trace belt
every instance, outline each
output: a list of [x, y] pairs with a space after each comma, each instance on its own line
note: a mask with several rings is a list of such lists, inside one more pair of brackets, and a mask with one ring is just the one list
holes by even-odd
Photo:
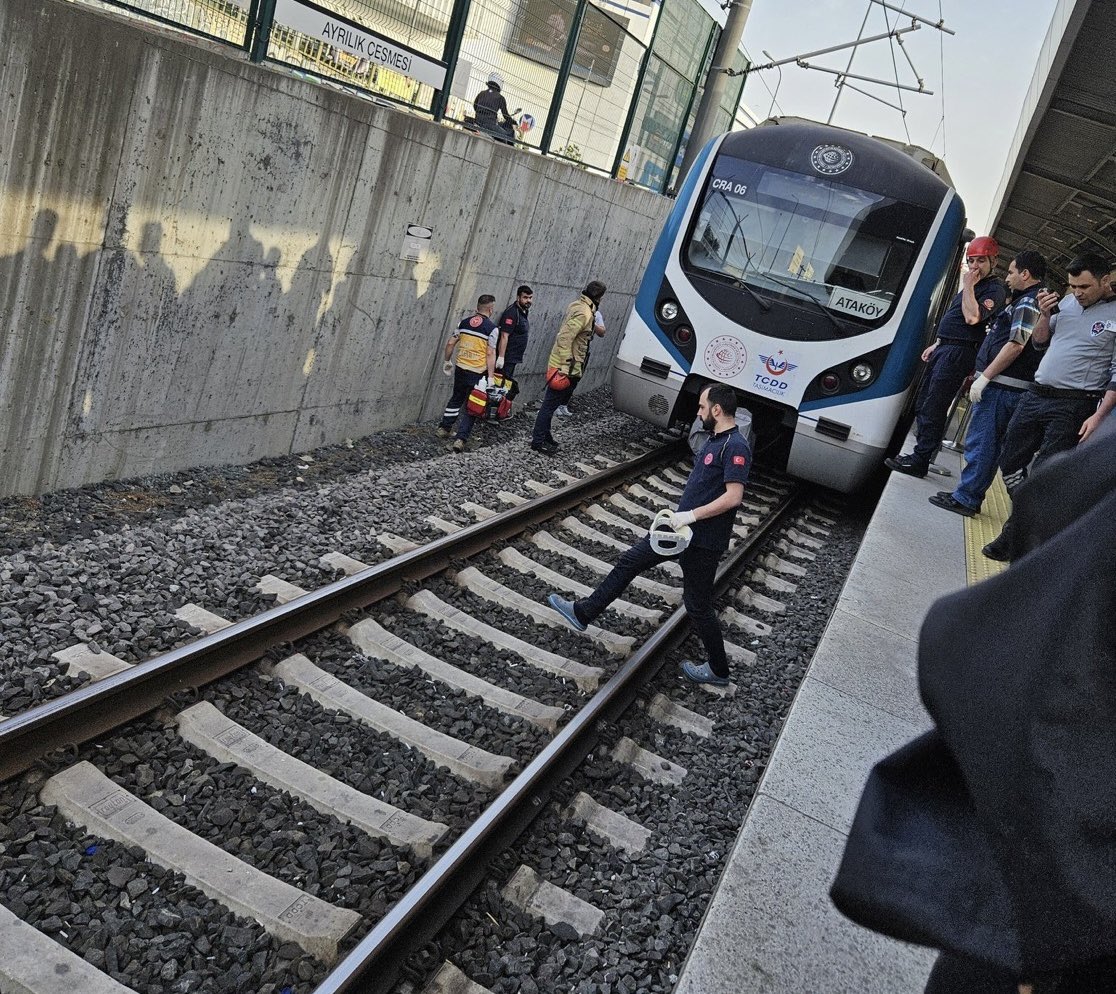
[[969, 346], [975, 349], [979, 347], [980, 342], [973, 340], [949, 338], [940, 339], [942, 345]]
[[990, 385], [993, 385], [1017, 392], [1022, 392], [1028, 390], [1032, 384], [1034, 380], [1009, 376], [1000, 374], [991, 381]]
[[1029, 390], [1036, 395], [1047, 398], [1093, 400], [1100, 400], [1103, 396], [1104, 390], [1083, 390], [1056, 388], [1035, 382], [1030, 385]]

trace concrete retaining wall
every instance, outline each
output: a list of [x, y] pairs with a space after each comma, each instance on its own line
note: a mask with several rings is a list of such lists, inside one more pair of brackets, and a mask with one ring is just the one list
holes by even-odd
[[[445, 336], [483, 292], [507, 301], [520, 281], [537, 292], [523, 386], [529, 398], [540, 390], [542, 366], [563, 308], [591, 277], [610, 285], [602, 308], [611, 333], [597, 345], [585, 387], [602, 384], [651, 246], [671, 204], [662, 198], [260, 66], [252, 66], [230, 49], [182, 41], [125, 20], [52, 0], [0, 0], [0, 135], [14, 136], [0, 143], [0, 494], [33, 493], [108, 479], [285, 454], [434, 416], [446, 400], [440, 353]], [[403, 232], [409, 222], [433, 228], [432, 252], [421, 264], [401, 260]]]

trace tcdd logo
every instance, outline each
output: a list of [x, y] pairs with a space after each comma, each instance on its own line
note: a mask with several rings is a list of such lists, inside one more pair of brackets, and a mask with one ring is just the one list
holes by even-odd
[[780, 377], [796, 369], [797, 365], [787, 361], [781, 349], [772, 356], [761, 356], [759, 357], [772, 377]]
[[755, 374], [755, 383], [781, 391], [785, 391], [790, 385], [787, 381], [771, 377], [765, 376], [761, 374]]

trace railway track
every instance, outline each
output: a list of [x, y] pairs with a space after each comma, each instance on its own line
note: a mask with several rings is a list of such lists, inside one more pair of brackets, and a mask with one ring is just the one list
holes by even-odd
[[[387, 991], [412, 952], [432, 937], [483, 876], [486, 867], [537, 815], [549, 794], [594, 748], [601, 726], [621, 715], [687, 634], [676, 566], [667, 562], [640, 581], [586, 634], [570, 632], [544, 603], [550, 588], [576, 594], [598, 581], [615, 551], [644, 532], [655, 509], [676, 500], [685, 479], [684, 447], [676, 442], [618, 465], [586, 464], [559, 490], [537, 484], [529, 494], [496, 492], [461, 507], [476, 523], [430, 519], [445, 537], [418, 545], [399, 535], [379, 536], [397, 555], [370, 568], [339, 551], [322, 561], [345, 578], [308, 593], [275, 576], [261, 577], [259, 589], [281, 603], [258, 616], [230, 624], [194, 604], [181, 617], [207, 633], [195, 643], [133, 667], [74, 646], [72, 666], [96, 668], [98, 681], [0, 724], [0, 805], [6, 834], [0, 859], [0, 978], [35, 992], [77, 987], [94, 991], [260, 990]], [[796, 510], [801, 498], [788, 482], [760, 477], [748, 490], [735, 541], [719, 575], [723, 589], [746, 567], [776, 595], [809, 562], [826, 522]], [[726, 612], [734, 667], [749, 666], [754, 653], [741, 643], [770, 629], [746, 614], [748, 603], [771, 611], [775, 600], [747, 587]], [[758, 568], [752, 560], [795, 512], [796, 525]], [[657, 712], [669, 725], [692, 718], [656, 697]], [[648, 769], [652, 755], [631, 742], [623, 760]], [[584, 818], [609, 821], [608, 813], [582, 801]]]

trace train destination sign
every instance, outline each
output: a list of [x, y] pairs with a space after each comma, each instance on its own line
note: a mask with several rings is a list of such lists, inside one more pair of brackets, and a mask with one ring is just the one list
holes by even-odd
[[852, 291], [842, 287], [835, 287], [832, 292], [827, 306], [831, 309], [858, 317], [873, 320], [878, 318], [887, 312], [891, 304], [891, 300]]
[[323, 41], [356, 57], [439, 89], [444, 86], [446, 73], [445, 65], [328, 13], [322, 9], [293, 0], [277, 0], [275, 10], [275, 22]]

